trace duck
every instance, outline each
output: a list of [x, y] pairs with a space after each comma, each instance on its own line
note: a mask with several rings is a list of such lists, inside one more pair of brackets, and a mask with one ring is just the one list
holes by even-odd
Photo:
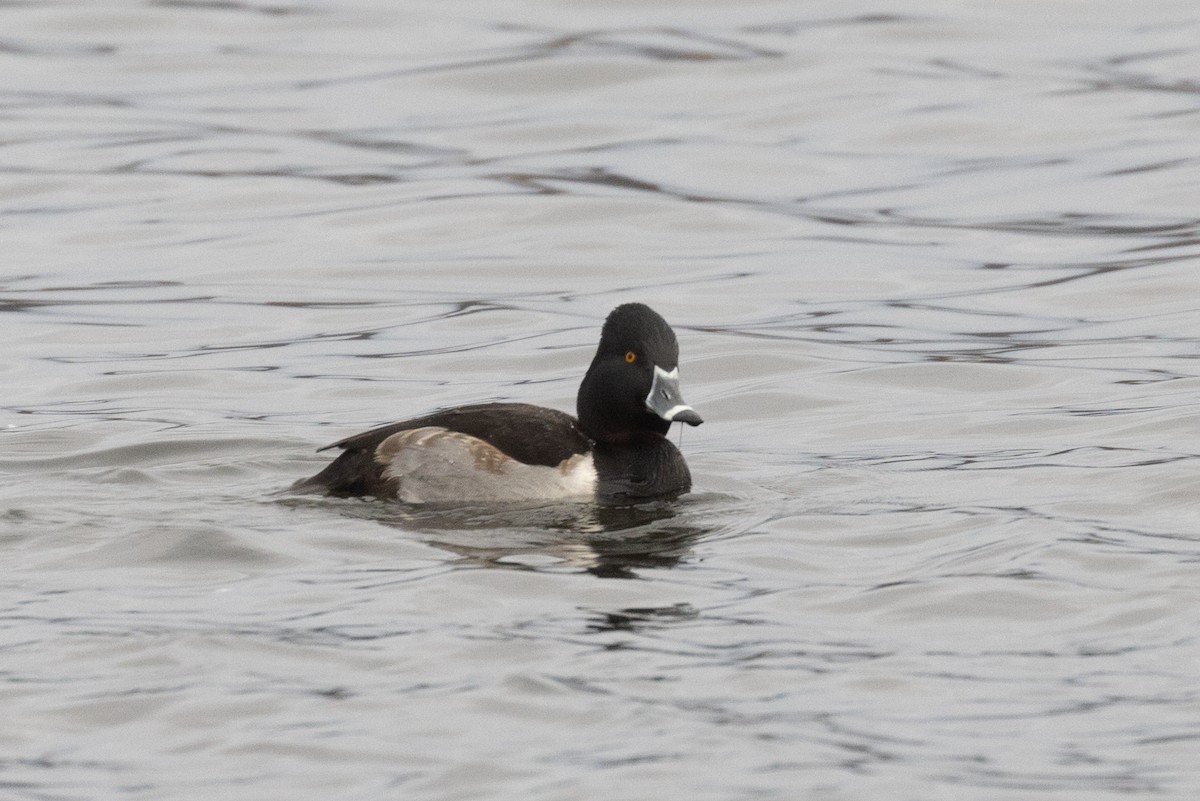
[[675, 422], [698, 427], [704, 420], [682, 397], [679, 379], [679, 347], [674, 331], [663, 317], [643, 303], [628, 303], [617, 306], [605, 319], [596, 352], [580, 384], [576, 400], [576, 416], [554, 409], [525, 403], [495, 402], [458, 406], [368, 430], [323, 447], [318, 452], [340, 448], [341, 453], [319, 473], [292, 486], [295, 491], [342, 497], [371, 497], [411, 504], [441, 504], [582, 501], [608, 505], [629, 505], [678, 497], [691, 491], [692, 479], [685, 459], [667, 435]]

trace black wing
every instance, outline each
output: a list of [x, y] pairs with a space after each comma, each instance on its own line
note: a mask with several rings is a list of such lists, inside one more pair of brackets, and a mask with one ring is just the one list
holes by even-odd
[[560, 411], [528, 404], [510, 403], [489, 403], [452, 408], [416, 418], [379, 427], [341, 440], [320, 450], [339, 448], [344, 451], [320, 473], [295, 485], [296, 490], [322, 490], [334, 495], [360, 495], [393, 496], [396, 492], [395, 480], [383, 477], [383, 467], [374, 460], [375, 451], [384, 440], [401, 431], [424, 427], [435, 426], [470, 435], [486, 442], [516, 460], [533, 465], [556, 466], [572, 456], [587, 452], [593, 443], [579, 428], [576, 419]]

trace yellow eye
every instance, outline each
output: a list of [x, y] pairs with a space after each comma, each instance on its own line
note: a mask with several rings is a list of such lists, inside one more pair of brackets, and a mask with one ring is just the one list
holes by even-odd
[[625, 361], [631, 364], [635, 362], [637, 358], [636, 354], [632, 351], [628, 351], [625, 355]]

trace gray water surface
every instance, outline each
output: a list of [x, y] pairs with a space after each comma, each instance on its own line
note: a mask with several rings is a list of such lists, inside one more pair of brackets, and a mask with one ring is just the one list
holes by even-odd
[[[817, 799], [1195, 799], [1200, 787], [1200, 518], [1196, 503], [1200, 316], [1200, 18], [1191, 2], [906, 3], [680, 2], [88, 2], [0, 5], [0, 387], [0, 797], [16, 799]], [[677, 328], [685, 395], [707, 422], [681, 435], [696, 491], [678, 502], [641, 508], [429, 509], [288, 495], [287, 485], [327, 463], [315, 448], [377, 424], [457, 403], [515, 399], [569, 410], [608, 310], [633, 299], [653, 305]]]

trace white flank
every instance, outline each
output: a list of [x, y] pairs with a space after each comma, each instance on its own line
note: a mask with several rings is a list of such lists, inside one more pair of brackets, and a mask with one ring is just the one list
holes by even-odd
[[509, 457], [482, 440], [440, 427], [427, 427], [398, 432], [382, 442], [376, 451], [376, 459], [384, 468], [384, 475], [398, 482], [397, 499], [408, 503], [487, 502], [511, 502], [582, 499], [593, 498], [599, 481], [591, 454], [576, 455], [554, 467], [521, 463]]

